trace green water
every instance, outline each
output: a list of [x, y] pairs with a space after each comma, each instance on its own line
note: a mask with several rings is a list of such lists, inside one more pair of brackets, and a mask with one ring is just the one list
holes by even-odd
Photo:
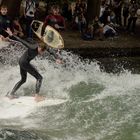
[[[112, 58], [106, 58], [100, 59], [100, 64], [97, 60], [82, 62], [78, 57], [74, 56], [69, 56], [69, 62], [67, 66], [60, 66], [56, 67], [54, 63], [50, 63], [45, 60], [37, 60], [33, 62], [37, 65], [40, 71], [44, 78], [43, 85], [41, 92], [48, 97], [68, 99], [66, 103], [60, 105], [54, 106], [36, 108], [36, 110], [30, 114], [23, 118], [20, 116], [16, 118], [12, 118], [8, 117], [4, 119], [1, 118], [7, 114], [0, 114], [0, 128], [7, 128], [21, 131], [25, 130], [29, 132], [35, 132], [41, 138], [45, 140], [140, 140], [140, 87], [139, 62], [139, 58], [134, 59], [130, 58], [129, 59], [123, 58], [114, 59]], [[18, 66], [12, 66], [6, 65], [0, 68], [1, 76], [0, 74], [0, 79], [2, 79], [0, 83], [0, 92], [3, 96], [5, 92], [13, 87], [13, 85], [19, 78]], [[34, 79], [29, 76], [27, 84], [26, 84], [19, 90], [18, 94], [28, 94], [34, 87]], [[2, 103], [0, 109], [3, 110]], [[8, 82], [10, 84], [4, 84]]]

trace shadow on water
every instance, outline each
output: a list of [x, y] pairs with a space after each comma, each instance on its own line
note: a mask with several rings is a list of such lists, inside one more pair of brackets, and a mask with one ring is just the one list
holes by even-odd
[[3, 140], [43, 140], [43, 139], [39, 137], [36, 133], [28, 131], [23, 130], [23, 131], [8, 129], [0, 129], [0, 139]]
[[95, 60], [99, 61], [99, 64], [102, 70], [103, 70], [110, 73], [119, 73], [124, 71], [125, 70], [131, 71], [134, 74], [139, 74], [140, 72], [140, 57], [118, 57], [114, 58], [99, 58]]
[[90, 99], [93, 94], [95, 95], [98, 94], [104, 90], [104, 87], [101, 85], [97, 83], [88, 83], [88, 84], [84, 82], [81, 82], [76, 85], [72, 86], [69, 90], [70, 98], [73, 100], [77, 101], [80, 100], [78, 101]]
[[93, 61], [97, 61], [97, 63], [100, 67], [101, 70], [108, 73], [118, 73], [118, 74], [123, 72], [127, 70], [128, 71], [129, 71], [133, 74], [139, 74], [140, 72], [140, 57], [138, 56], [119, 56], [115, 55], [111, 56], [112, 55], [100, 57], [98, 56], [89, 56], [81, 54], [79, 54], [79, 58], [80, 57], [82, 61], [84, 61], [88, 59], [90, 61], [88, 62]]

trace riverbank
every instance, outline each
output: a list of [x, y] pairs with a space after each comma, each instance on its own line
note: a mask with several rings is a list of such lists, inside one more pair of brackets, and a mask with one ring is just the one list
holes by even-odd
[[131, 34], [126, 33], [128, 32], [123, 32], [118, 36], [114, 38], [109, 38], [102, 41], [96, 39], [91, 41], [85, 41], [81, 39], [80, 35], [81, 34], [77, 31], [66, 30], [66, 31], [61, 33], [65, 43], [65, 49], [71, 51], [80, 55], [85, 58], [88, 57], [88, 58], [101, 57], [111, 57], [116, 56], [114, 57], [125, 56], [139, 56], [140, 54], [140, 18], [137, 23], [136, 32], [137, 33], [133, 35]]

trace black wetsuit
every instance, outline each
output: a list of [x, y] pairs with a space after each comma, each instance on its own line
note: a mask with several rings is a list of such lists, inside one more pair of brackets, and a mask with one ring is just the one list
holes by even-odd
[[[36, 45], [37, 46], [30, 44], [24, 40], [23, 40], [16, 36], [14, 36], [11, 38], [20, 42], [28, 48], [21, 57], [20, 56], [19, 63], [20, 69], [21, 79], [15, 86], [11, 92], [10, 95], [15, 95], [15, 93], [24, 82], [25, 84], [27, 77], [27, 72], [36, 78], [37, 82], [36, 83], [36, 94], [38, 94], [39, 93], [43, 77], [42, 79], [42, 77], [39, 73], [30, 63], [31, 60], [35, 58], [38, 54], [38, 46]], [[54, 57], [57, 58], [57, 56], [54, 52]]]

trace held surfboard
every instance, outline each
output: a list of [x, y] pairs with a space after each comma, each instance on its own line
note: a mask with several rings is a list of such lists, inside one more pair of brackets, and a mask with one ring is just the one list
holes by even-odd
[[58, 31], [57, 31], [52, 27], [48, 25], [46, 27], [43, 35], [41, 38], [41, 31], [43, 26], [43, 22], [37, 20], [33, 20], [31, 24], [31, 27], [33, 31], [37, 36], [39, 39], [40, 39], [49, 46], [55, 48], [59, 49], [64, 48], [64, 41], [62, 37]]

